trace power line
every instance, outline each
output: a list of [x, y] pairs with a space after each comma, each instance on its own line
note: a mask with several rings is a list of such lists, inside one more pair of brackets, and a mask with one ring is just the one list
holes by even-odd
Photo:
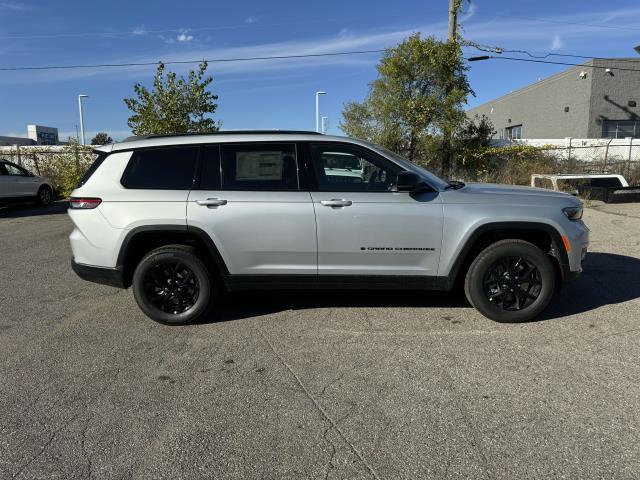
[[259, 56], [261, 57], [245, 57], [214, 59], [208, 59], [173, 61], [133, 62], [121, 63], [99, 64], [56, 65], [29, 67], [0, 67], [0, 71], [13, 71], [66, 69], [124, 67], [135, 66], [146, 66], [157, 65], [161, 63], [165, 65], [176, 64], [194, 64], [203, 62], [212, 63], [225, 63], [247, 61], [293, 59], [339, 56], [359, 54], [382, 53], [385, 49], [378, 49], [374, 50], [351, 51], [341, 52], [293, 55]]
[[542, 18], [524, 16], [508, 15], [503, 15], [501, 14], [496, 17], [504, 18], [508, 18], [529, 20], [548, 23], [561, 24], [581, 26], [585, 26], [597, 28], [602, 28], [620, 30], [627, 30], [640, 31], [640, 27], [624, 26], [618, 26], [602, 24], [595, 24], [578, 22], [574, 22], [557, 20]]
[[484, 52], [500, 54], [505, 53], [520, 53], [526, 55], [531, 58], [538, 59], [545, 59], [551, 57], [562, 57], [583, 59], [606, 60], [630, 63], [640, 63], [640, 58], [636, 59], [624, 58], [618, 58], [580, 55], [578, 54], [568, 54], [549, 52], [537, 55], [526, 50], [520, 49], [507, 49], [499, 46], [479, 44], [479, 43], [466, 39], [461, 42], [461, 46], [471, 47]]
[[[351, 51], [313, 54], [284, 55], [245, 57], [187, 60], [135, 62], [92, 64], [58, 65], [38, 66], [0, 67], [0, 71], [32, 71], [100, 68], [113, 68], [157, 65], [161, 63], [166, 65], [177, 64], [195, 64], [203, 62], [212, 63], [224, 63], [267, 60], [292, 59], [313, 58], [378, 53], [384, 53], [386, 49], [374, 49], [370, 50]], [[534, 58], [524, 58], [501, 56], [472, 57], [465, 59], [472, 61], [490, 59], [516, 61], [567, 66], [580, 66], [585, 68], [600, 69], [611, 68], [603, 66], [544, 60], [548, 56], [538, 57], [524, 50], [505, 50], [498, 47], [487, 47], [469, 42], [468, 45], [482, 51], [489, 51], [495, 53], [506, 52], [527, 54]], [[556, 54], [560, 56], [569, 56], [577, 58], [581, 58], [601, 60], [623, 61], [615, 59], [599, 57], [592, 57], [564, 54]], [[614, 70], [640, 72], [640, 69], [620, 67], [613, 67]], [[626, 59], [630, 62], [634, 61]]]
[[[640, 72], [640, 69], [627, 68], [623, 67], [609, 67], [597, 65], [589, 65], [585, 64], [553, 61], [537, 59], [527, 58], [510, 57], [500, 56], [488, 56], [488, 59], [506, 60], [513, 61], [529, 62], [534, 63], [547, 64], [569, 66], [579, 66], [584, 68], [601, 69], [607, 70], [608, 69], [621, 71], [625, 71]], [[610, 60], [615, 61], [615, 59], [602, 59], [605, 60]]]

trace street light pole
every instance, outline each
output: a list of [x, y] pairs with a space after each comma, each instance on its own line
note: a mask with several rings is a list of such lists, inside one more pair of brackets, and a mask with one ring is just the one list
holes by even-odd
[[80, 123], [81, 145], [85, 145], [84, 125], [83, 112], [82, 102], [82, 98], [86, 98], [89, 96], [84, 94], [80, 94], [79, 96], [78, 94], [78, 103], [79, 111]]
[[316, 132], [320, 132], [320, 127], [319, 106], [319, 96], [322, 95], [326, 95], [326, 92], [322, 91], [317, 91], [315, 95], [316, 103], [316, 111], [315, 115], [316, 119]]

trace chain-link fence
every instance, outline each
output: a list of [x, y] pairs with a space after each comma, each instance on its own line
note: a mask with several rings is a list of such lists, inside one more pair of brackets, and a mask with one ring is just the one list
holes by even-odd
[[[492, 141], [492, 145], [501, 146], [525, 145], [534, 147], [556, 159], [558, 171], [552, 173], [614, 173], [624, 175], [630, 184], [640, 184], [640, 139], [629, 138], [619, 139], [583, 139], [568, 138], [564, 139], [529, 139], [509, 141], [505, 140]], [[530, 172], [534, 173], [546, 173], [544, 172]]]

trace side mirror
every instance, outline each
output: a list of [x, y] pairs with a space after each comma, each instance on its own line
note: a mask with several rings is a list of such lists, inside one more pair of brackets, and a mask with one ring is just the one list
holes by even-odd
[[412, 192], [416, 193], [430, 191], [431, 189], [422, 179], [420, 176], [413, 172], [407, 171], [403, 171], [398, 174], [396, 184], [396, 190], [399, 192]]

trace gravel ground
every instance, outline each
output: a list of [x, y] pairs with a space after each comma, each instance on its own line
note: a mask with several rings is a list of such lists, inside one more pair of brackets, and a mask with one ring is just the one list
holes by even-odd
[[456, 295], [413, 292], [292, 292], [233, 295], [214, 322], [184, 327], [164, 327], [141, 315], [130, 292], [83, 282], [69, 269], [70, 251], [67, 238], [72, 226], [61, 203], [51, 208], [14, 207], [0, 211], [0, 413], [0, 478], [264, 478], [268, 479], [577, 478], [640, 478], [640, 205], [593, 205], [584, 216], [593, 233], [584, 275], [560, 294], [540, 321], [516, 325], [498, 324], [480, 316]]

